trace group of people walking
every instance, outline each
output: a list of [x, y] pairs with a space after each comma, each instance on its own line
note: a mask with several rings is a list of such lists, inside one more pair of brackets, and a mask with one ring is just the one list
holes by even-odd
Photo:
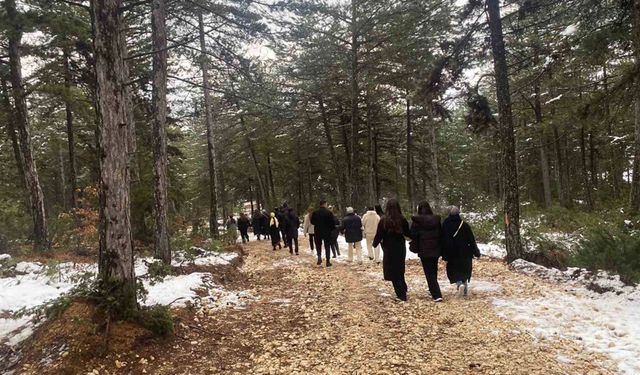
[[[434, 214], [430, 204], [425, 201], [420, 203], [410, 222], [404, 217], [399, 202], [395, 199], [389, 199], [383, 212], [381, 205], [369, 207], [362, 217], [358, 216], [352, 207], [347, 207], [345, 216], [340, 220], [328, 206], [326, 201], [321, 200], [317, 209], [309, 209], [303, 219], [303, 235], [308, 236], [310, 249], [316, 252], [318, 265], [322, 265], [324, 248], [324, 257], [327, 267], [331, 267], [331, 255], [335, 258], [340, 255], [337, 236], [342, 233], [348, 246], [347, 251], [347, 261], [362, 264], [362, 239], [366, 241], [368, 259], [379, 264], [382, 261], [384, 280], [391, 281], [397, 297], [406, 302], [408, 289], [405, 278], [406, 241], [410, 241], [408, 250], [418, 254], [421, 262], [431, 296], [435, 302], [442, 302], [442, 295], [437, 277], [439, 259], [446, 261], [446, 273], [451, 284], [455, 284], [462, 294], [467, 295], [472, 272], [472, 261], [474, 257], [479, 258], [480, 254], [473, 232], [469, 224], [463, 221], [458, 208], [451, 205], [447, 210], [447, 217], [442, 221], [440, 216]], [[243, 243], [249, 241], [248, 230], [250, 226], [259, 241], [261, 235], [270, 240], [274, 251], [282, 248], [281, 242], [293, 254], [299, 255], [298, 233], [300, 219], [294, 210], [285, 204], [267, 216], [266, 211], [255, 211], [251, 220], [245, 214], [241, 214], [237, 222], [231, 216], [227, 223], [227, 227], [236, 225], [241, 234]]]

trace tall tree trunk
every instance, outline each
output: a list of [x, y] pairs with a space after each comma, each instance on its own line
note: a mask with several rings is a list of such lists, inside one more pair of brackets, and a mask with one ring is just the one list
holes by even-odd
[[64, 46], [63, 51], [64, 86], [66, 91], [65, 96], [66, 130], [67, 132], [67, 143], [69, 162], [69, 180], [71, 192], [70, 199], [72, 209], [77, 207], [78, 198], [77, 193], [77, 177], [76, 164], [75, 147], [74, 122], [71, 99], [70, 97], [71, 93], [72, 79], [69, 60], [70, 60], [68, 47]]
[[28, 119], [28, 114], [25, 91], [23, 85], [21, 59], [21, 52], [22, 30], [21, 18], [17, 11], [15, 0], [5, 0], [4, 2], [7, 18], [10, 24], [7, 31], [10, 74], [15, 111], [13, 117], [18, 135], [24, 177], [29, 194], [33, 222], [34, 250], [48, 250], [50, 246], [43, 191], [40, 184], [36, 163], [34, 158]]
[[152, 8], [151, 21], [152, 25], [153, 57], [153, 78], [152, 95], [154, 162], [154, 191], [155, 203], [154, 207], [155, 223], [154, 243], [155, 247], [155, 257], [162, 260], [166, 264], [171, 264], [171, 255], [169, 239], [168, 220], [168, 166], [167, 143], [167, 58], [168, 60], [166, 21], [166, 5], [165, 0], [152, 0]]
[[487, 0], [491, 41], [491, 46], [493, 54], [499, 116], [499, 129], [503, 168], [504, 188], [503, 195], [504, 199], [505, 233], [507, 258], [513, 260], [521, 257], [523, 252], [520, 235], [519, 216], [519, 193], [514, 131], [506, 56], [500, 13], [500, 0]]
[[547, 208], [551, 207], [553, 203], [552, 201], [551, 188], [548, 157], [543, 125], [543, 117], [540, 96], [540, 86], [536, 83], [534, 90], [534, 107], [536, 127], [539, 139], [539, 158], [540, 168], [543, 186], [543, 193], [545, 205]]
[[60, 175], [59, 177], [60, 187], [60, 195], [63, 209], [67, 211], [68, 205], [66, 198], [66, 177], [65, 164], [62, 147], [58, 146], [58, 155]]
[[271, 192], [272, 199], [275, 201], [276, 199], [275, 186], [273, 176], [272, 162], [271, 161], [270, 153], [268, 153], [267, 156], [268, 177], [269, 184], [269, 188]]
[[24, 161], [23, 163], [17, 132], [14, 125], [15, 120], [14, 117], [14, 111], [10, 103], [8, 87], [3, 76], [0, 81], [2, 92], [2, 100], [1, 105], [6, 116], [5, 118], [7, 134], [10, 139], [20, 181], [16, 186], [22, 187], [26, 186], [24, 178]]
[[587, 160], [586, 143], [585, 138], [586, 136], [584, 126], [582, 126], [580, 130], [580, 139], [581, 161], [581, 166], [583, 182], [585, 193], [585, 198], [589, 209], [592, 210], [594, 207], [594, 203], [592, 197], [592, 189], [591, 182], [589, 176]]
[[351, 169], [350, 170], [349, 183], [347, 187], [347, 204], [355, 205], [354, 198], [356, 174], [357, 167], [355, 157], [359, 143], [359, 92], [358, 75], [359, 71], [358, 67], [359, 31], [360, 33], [358, 19], [359, 15], [358, 4], [358, 0], [351, 0], [351, 49], [350, 53], [351, 63], [350, 85], [351, 115], [351, 149], [349, 157]]
[[122, 0], [92, 1], [92, 14], [94, 21], [94, 44], [97, 97], [96, 110], [99, 121], [98, 134], [100, 177], [99, 278], [103, 285], [113, 291], [113, 296], [117, 298], [119, 306], [124, 310], [136, 308], [136, 286], [133, 259], [133, 247], [130, 216], [130, 177], [129, 152], [130, 122], [127, 95], [126, 39], [122, 32], [124, 25], [121, 12]]
[[199, 28], [199, 35], [201, 54], [201, 67], [203, 79], [204, 102], [205, 110], [205, 120], [207, 132], [207, 147], [208, 155], [209, 177], [210, 184], [209, 185], [210, 203], [209, 216], [210, 234], [212, 238], [218, 237], [218, 226], [217, 219], [218, 215], [217, 208], [217, 188], [216, 159], [215, 144], [213, 124], [212, 101], [210, 93], [209, 71], [205, 40], [204, 25], [202, 13], [198, 14]]
[[595, 145], [594, 134], [591, 130], [588, 134], [589, 150], [589, 159], [590, 171], [591, 183], [594, 189], [598, 189], [599, 180], [598, 175], [597, 152]]
[[378, 132], [374, 130], [373, 139], [374, 157], [373, 159], [374, 165], [373, 167], [375, 176], [374, 180], [375, 184], [376, 198], [376, 202], [379, 203], [381, 196], [381, 188], [379, 170], [379, 163]]
[[[439, 172], [438, 155], [437, 132], [437, 123], [434, 121], [432, 125], [428, 127], [429, 132], [430, 154], [431, 158], [430, 163], [431, 169], [429, 174], [430, 176], [430, 187], [433, 201], [436, 208], [440, 207], [441, 198], [440, 195], [440, 188], [439, 184], [440, 180]], [[443, 117], [443, 122], [445, 121]]]
[[321, 113], [323, 127], [333, 167], [334, 171], [334, 185], [336, 190], [337, 200], [337, 205], [339, 210], [342, 211], [344, 207], [342, 197], [343, 199], [341, 186], [342, 182], [340, 177], [342, 174], [339, 164], [337, 154], [336, 156], [335, 147], [331, 131], [330, 121], [327, 114], [322, 98], [319, 98], [318, 101]]
[[[632, 177], [629, 208], [632, 214], [637, 214], [640, 210], [640, 84], [636, 82], [634, 91], [635, 101], [634, 106], [635, 120], [633, 150], [634, 157], [633, 162]], [[637, 77], [640, 70], [640, 0], [634, 0], [633, 5], [633, 39], [636, 75]]]
[[377, 201], [376, 197], [375, 188], [374, 153], [375, 153], [374, 144], [374, 123], [372, 120], [372, 113], [370, 99], [368, 91], [366, 97], [367, 119], [367, 124], [368, 146], [367, 158], [368, 162], [368, 186], [367, 190], [368, 194], [367, 205], [373, 205]]
[[413, 209], [415, 205], [414, 199], [413, 180], [413, 166], [412, 143], [412, 135], [411, 112], [411, 106], [409, 98], [407, 94], [406, 103], [406, 139], [407, 155], [406, 166], [406, 181], [407, 195], [408, 203], [411, 208], [410, 212], [413, 213]]

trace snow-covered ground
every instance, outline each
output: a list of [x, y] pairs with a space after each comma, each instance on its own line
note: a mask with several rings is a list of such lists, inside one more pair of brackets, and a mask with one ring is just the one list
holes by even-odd
[[521, 260], [517, 260], [512, 263], [512, 268], [519, 272], [533, 275], [557, 283], [562, 288], [552, 288], [541, 290], [542, 298], [495, 299], [494, 303], [499, 313], [506, 318], [525, 322], [532, 327], [532, 334], [541, 337], [559, 337], [573, 340], [584, 345], [587, 349], [606, 354], [615, 361], [620, 373], [625, 374], [640, 374], [640, 286], [629, 286], [622, 283], [617, 275], [612, 275], [605, 272], [592, 273], [582, 269], [570, 268], [565, 271], [548, 268]]
[[[35, 308], [53, 300], [70, 291], [84, 280], [94, 279], [97, 269], [97, 264], [85, 264], [63, 263], [49, 265], [33, 262], [21, 262], [11, 265], [11, 257], [5, 254], [0, 254], [0, 270], [13, 276], [0, 278], [0, 317], [0, 344], [14, 346], [31, 335], [34, 329], [40, 322], [33, 321], [34, 315], [28, 312], [24, 315], [19, 313], [28, 309]], [[200, 272], [183, 275], [167, 276], [160, 280], [152, 280], [144, 277], [148, 272], [148, 265], [155, 261], [151, 258], [140, 258], [135, 261], [135, 275], [141, 277], [148, 294], [143, 304], [149, 306], [158, 304], [176, 306], [184, 306], [187, 302], [196, 303], [209, 309], [223, 308], [229, 306], [240, 307], [251, 296], [245, 292], [228, 291], [213, 281], [212, 273]], [[203, 249], [193, 249], [198, 255], [189, 258], [185, 253], [175, 252], [172, 264], [176, 266], [191, 264], [201, 266], [230, 264], [239, 254], [233, 252], [225, 253], [210, 252]], [[207, 291], [204, 297], [198, 296], [194, 290]]]

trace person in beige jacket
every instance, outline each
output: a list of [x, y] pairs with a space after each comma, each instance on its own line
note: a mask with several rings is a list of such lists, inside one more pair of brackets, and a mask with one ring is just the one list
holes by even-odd
[[314, 235], [314, 226], [311, 222], [311, 216], [313, 212], [313, 208], [309, 208], [307, 211], [306, 215], [304, 216], [303, 225], [303, 232], [304, 236], [309, 236], [309, 239], [310, 249], [313, 254], [314, 251], [314, 244], [315, 240]]
[[363, 229], [366, 241], [368, 254], [370, 260], [374, 260], [376, 263], [380, 263], [380, 246], [373, 248], [373, 241], [376, 234], [377, 228], [380, 221], [380, 216], [376, 212], [373, 207], [368, 207], [367, 212], [363, 215], [362, 219]]

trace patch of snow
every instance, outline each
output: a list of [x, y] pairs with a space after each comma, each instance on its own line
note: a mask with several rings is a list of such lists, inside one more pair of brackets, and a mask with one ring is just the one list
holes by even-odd
[[210, 276], [210, 273], [190, 273], [192, 274], [173, 276], [167, 276], [160, 282], [153, 284], [146, 280], [143, 283], [148, 294], [144, 304], [148, 306], [159, 304], [161, 305], [184, 306], [188, 302], [193, 300], [196, 296], [195, 289], [207, 288], [204, 278]]
[[568, 26], [561, 32], [562, 37], [563, 36], [570, 36], [576, 34], [576, 33], [578, 29], [578, 25], [573, 24]]
[[11, 256], [8, 254], [0, 254], [0, 261], [5, 261], [11, 259]]
[[488, 244], [481, 243], [477, 244], [481, 254], [488, 257], [493, 258], [501, 259], [505, 258], [507, 254], [504, 246], [492, 243], [486, 243]]
[[547, 105], [559, 100], [563, 97], [563, 94], [562, 94], [558, 95], [558, 96], [551, 99], [545, 102], [544, 104]]

